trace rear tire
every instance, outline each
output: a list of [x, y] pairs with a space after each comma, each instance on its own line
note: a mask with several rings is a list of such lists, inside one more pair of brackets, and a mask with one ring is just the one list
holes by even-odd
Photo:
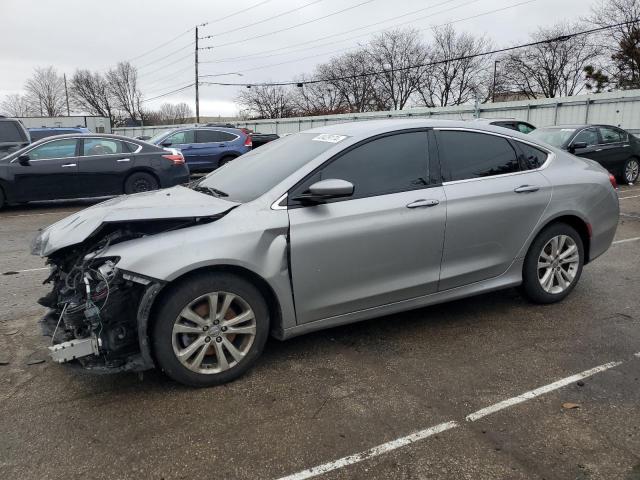
[[[190, 278], [180, 283], [164, 297], [156, 312], [152, 333], [153, 350], [159, 367], [173, 380], [194, 387], [207, 387], [222, 384], [236, 379], [254, 365], [262, 352], [269, 333], [269, 312], [266, 302], [257, 288], [245, 279], [231, 274], [207, 272]], [[216, 310], [211, 316], [212, 309]]]
[[579, 281], [584, 263], [584, 249], [582, 239], [575, 229], [565, 223], [557, 223], [549, 226], [539, 233], [530, 247], [524, 261], [522, 291], [526, 297], [534, 303], [547, 304], [559, 302], [568, 296]]
[[159, 184], [156, 178], [151, 174], [144, 172], [135, 172], [128, 177], [125, 182], [124, 189], [125, 193], [128, 194], [138, 193], [155, 190], [159, 189]]
[[626, 160], [622, 172], [622, 176], [624, 181], [628, 184], [632, 184], [637, 182], [640, 175], [640, 162], [637, 158], [633, 157]]

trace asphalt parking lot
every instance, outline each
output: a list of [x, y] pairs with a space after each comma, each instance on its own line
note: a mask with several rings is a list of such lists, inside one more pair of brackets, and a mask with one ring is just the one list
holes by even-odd
[[86, 206], [91, 202], [55, 202], [8, 208], [0, 214], [0, 479], [146, 478], [161, 479], [301, 479], [316, 476], [323, 479], [611, 479], [640, 480], [640, 186], [624, 187], [619, 192], [622, 214], [614, 245], [605, 255], [586, 267], [577, 289], [565, 302], [550, 306], [531, 306], [513, 289], [317, 333], [284, 342], [270, 341], [258, 366], [235, 383], [200, 391], [177, 385], [156, 372], [134, 375], [94, 376], [50, 363], [46, 353], [46, 339], [40, 336], [36, 321], [43, 312], [35, 300], [45, 292], [43, 262], [27, 253], [36, 230]]

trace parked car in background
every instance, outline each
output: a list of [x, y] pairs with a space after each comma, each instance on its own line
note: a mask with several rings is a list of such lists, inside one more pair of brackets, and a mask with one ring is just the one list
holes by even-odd
[[160, 133], [148, 140], [148, 142], [159, 146], [175, 148], [181, 151], [191, 172], [204, 172], [213, 170], [238, 157], [250, 151], [252, 147], [252, 137], [238, 129], [223, 127], [189, 127], [187, 128], [180, 128]]
[[608, 125], [568, 125], [540, 128], [531, 133], [532, 137], [581, 157], [592, 159], [600, 164], [624, 183], [636, 183], [640, 175], [640, 140], [623, 129]]
[[523, 121], [514, 119], [502, 118], [478, 118], [471, 121], [478, 122], [510, 129], [521, 132], [521, 133], [528, 134], [537, 128], [530, 123]]
[[269, 134], [255, 133], [251, 134], [253, 144], [253, 148], [259, 147], [277, 139], [280, 138], [277, 134]]
[[27, 130], [19, 120], [0, 116], [0, 158], [4, 157], [12, 152], [24, 147], [30, 143], [30, 136]]
[[0, 209], [4, 203], [18, 203], [39, 200], [94, 197], [142, 192], [189, 182], [189, 172], [181, 153], [176, 150], [169, 150], [125, 137], [113, 135], [81, 135], [73, 134], [46, 138], [15, 152], [0, 160]]
[[[331, 125], [291, 135], [257, 149], [185, 187], [107, 202], [74, 214], [43, 230], [33, 242], [32, 253], [50, 258], [52, 291], [43, 304], [51, 309], [41, 323], [46, 334], [54, 337], [50, 353], [56, 362], [77, 362], [95, 372], [133, 371], [159, 367], [174, 380], [198, 387], [232, 381], [256, 363], [269, 335], [285, 339], [313, 331], [519, 285], [532, 302], [547, 304], [564, 300], [578, 283], [584, 265], [602, 255], [611, 245], [618, 223], [618, 198], [609, 173], [596, 163], [573, 156], [519, 132], [465, 122], [394, 119]], [[169, 195], [177, 207], [167, 209]]]
[[73, 134], [80, 134], [91, 133], [90, 130], [84, 127], [44, 127], [40, 128], [28, 128], [32, 143], [45, 138], [58, 135]]

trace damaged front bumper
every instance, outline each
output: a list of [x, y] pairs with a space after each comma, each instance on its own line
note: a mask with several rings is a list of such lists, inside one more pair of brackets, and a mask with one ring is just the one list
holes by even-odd
[[[163, 287], [163, 282], [114, 268], [110, 276], [95, 275], [103, 281], [92, 286], [90, 280], [85, 281], [85, 297], [79, 297], [63, 291], [60, 286], [61, 278], [55, 278], [53, 292], [41, 300], [50, 307], [48, 312], [40, 321], [42, 334], [52, 339], [52, 345], [48, 347], [53, 362], [78, 366], [97, 373], [138, 372], [154, 368], [147, 328], [152, 305]], [[104, 298], [100, 296], [105, 287], [108, 291]], [[100, 283], [108, 282], [106, 287]]]

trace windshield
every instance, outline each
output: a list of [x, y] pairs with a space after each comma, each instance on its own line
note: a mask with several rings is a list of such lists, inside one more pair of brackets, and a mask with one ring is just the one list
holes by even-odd
[[19, 143], [28, 141], [24, 134], [24, 131], [18, 126], [17, 121], [0, 121], [0, 143], [11, 142]]
[[212, 172], [196, 185], [198, 189], [203, 187], [220, 192], [230, 200], [243, 203], [254, 200], [265, 193], [314, 158], [336, 145], [334, 142], [313, 140], [318, 138], [319, 134], [299, 133], [275, 140], [235, 159], [222, 167]]
[[559, 148], [564, 146], [573, 135], [576, 129], [572, 128], [540, 128], [533, 131], [529, 134], [531, 137], [536, 138], [551, 145]]

